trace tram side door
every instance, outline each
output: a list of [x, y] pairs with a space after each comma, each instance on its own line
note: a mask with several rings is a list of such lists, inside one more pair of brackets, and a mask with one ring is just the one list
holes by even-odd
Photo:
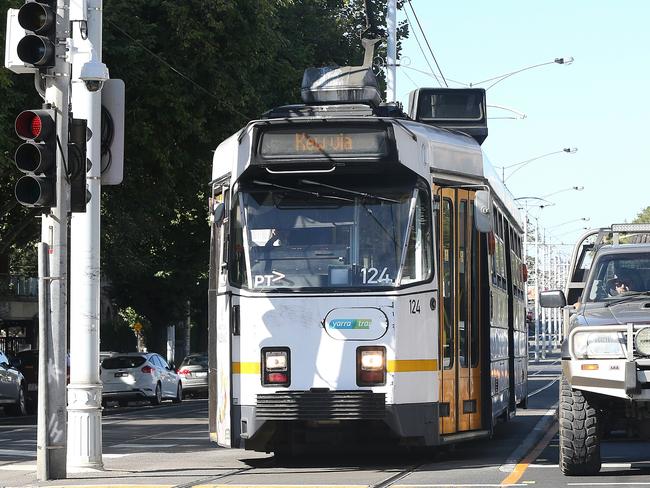
[[438, 248], [439, 290], [440, 304], [439, 308], [440, 320], [440, 356], [441, 360], [440, 369], [440, 434], [446, 434], [456, 433], [458, 429], [457, 408], [457, 378], [456, 337], [457, 324], [456, 301], [456, 257], [457, 250], [455, 205], [456, 197], [456, 189], [442, 189], [440, 193], [440, 202], [438, 216]]
[[479, 338], [479, 293], [478, 236], [473, 223], [473, 192], [465, 190], [442, 189], [438, 222], [439, 240], [440, 339], [441, 349], [440, 433], [447, 434], [478, 429], [481, 425], [480, 413], [481, 405]]

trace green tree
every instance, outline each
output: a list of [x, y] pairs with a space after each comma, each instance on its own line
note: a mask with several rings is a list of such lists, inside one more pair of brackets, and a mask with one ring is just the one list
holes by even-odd
[[[213, 152], [218, 143], [273, 106], [299, 102], [301, 74], [308, 66], [359, 64], [363, 56], [358, 33], [365, 28], [364, 0], [125, 0], [104, 0], [104, 58], [112, 78], [124, 79], [126, 87], [125, 174], [122, 185], [102, 188], [102, 277], [109, 280], [116, 305], [123, 310], [130, 306], [151, 323], [150, 349], [163, 350], [164, 327], [184, 320], [184, 304], [189, 299], [192, 304], [192, 321], [203, 331], [207, 320], [206, 291], [208, 252], [207, 200]], [[17, 76], [0, 69], [0, 94], [5, 102], [0, 107], [0, 148], [0, 188], [7, 197], [0, 210], [0, 236], [13, 263], [37, 262], [20, 250], [39, 236], [39, 222], [33, 213], [13, 203], [13, 185], [18, 175], [10, 159], [17, 142], [12, 128], [14, 116], [22, 109], [39, 106], [30, 75]], [[386, 0], [368, 0], [377, 13], [385, 10]], [[20, 2], [0, 0], [1, 11]], [[118, 325], [105, 324], [110, 330]], [[405, 36], [406, 26], [399, 30]]]
[[634, 223], [650, 223], [650, 206], [648, 206], [638, 214], [636, 218], [633, 222]]

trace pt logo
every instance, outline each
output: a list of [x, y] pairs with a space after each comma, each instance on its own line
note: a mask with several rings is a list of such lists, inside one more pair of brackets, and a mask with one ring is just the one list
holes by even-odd
[[277, 271], [272, 271], [272, 274], [266, 275], [254, 275], [254, 287], [271, 286], [271, 283], [279, 281], [285, 278], [287, 276]]
[[372, 323], [372, 319], [333, 319], [329, 321], [329, 328], [338, 330], [345, 329], [369, 329]]

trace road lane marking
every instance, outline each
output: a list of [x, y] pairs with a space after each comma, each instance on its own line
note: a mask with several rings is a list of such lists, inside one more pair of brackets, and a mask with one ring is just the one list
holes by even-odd
[[109, 446], [112, 448], [145, 448], [149, 449], [154, 448], [169, 448], [177, 446], [179, 444], [157, 444], [153, 442], [149, 444], [126, 443]]
[[551, 382], [544, 386], [528, 394], [528, 397], [531, 397], [547, 389], [557, 382], [561, 376], [557, 375]]
[[512, 473], [502, 481], [501, 486], [512, 486], [520, 480], [528, 467], [541, 453], [546, 447], [557, 432], [559, 427], [557, 423], [554, 423], [546, 434], [530, 453], [518, 464], [515, 467]]
[[567, 483], [568, 486], [627, 486], [631, 486], [650, 485], [650, 482], [642, 482], [636, 481], [638, 482], [603, 482], [581, 483]]

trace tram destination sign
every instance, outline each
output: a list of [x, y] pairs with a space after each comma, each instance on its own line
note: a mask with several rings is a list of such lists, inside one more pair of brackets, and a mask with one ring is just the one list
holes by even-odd
[[258, 148], [258, 156], [266, 160], [327, 159], [370, 158], [374, 159], [387, 157], [389, 153], [389, 139], [387, 129], [383, 127], [318, 127], [299, 126], [291, 128], [276, 128], [268, 129], [262, 132]]

